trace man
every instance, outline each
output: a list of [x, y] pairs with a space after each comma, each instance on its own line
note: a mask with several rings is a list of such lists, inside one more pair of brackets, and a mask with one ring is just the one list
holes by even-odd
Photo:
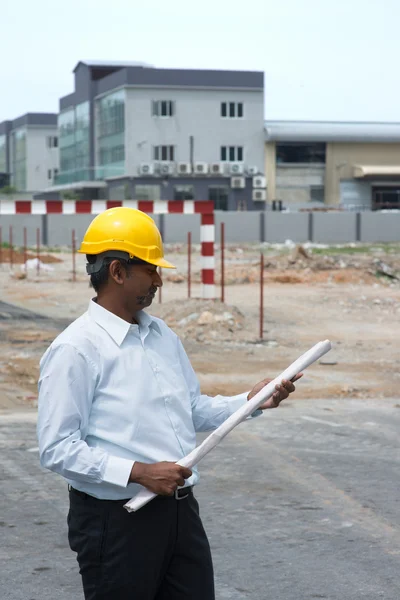
[[[174, 463], [195, 448], [195, 431], [206, 431], [217, 427], [270, 380], [265, 380], [256, 386], [249, 395], [211, 398], [201, 394], [195, 374], [179, 339], [162, 320], [150, 316], [142, 310], [149, 306], [162, 282], [156, 268], [174, 268], [164, 257], [161, 236], [153, 220], [146, 214], [131, 208], [114, 208], [101, 213], [91, 222], [79, 251], [87, 255], [87, 270], [97, 297], [90, 302], [88, 311], [58, 336], [43, 356], [40, 364], [38, 430], [41, 465], [64, 476], [69, 485], [70, 508], [68, 518], [70, 547], [77, 555], [86, 600], [214, 600], [213, 570], [209, 544], [201, 522], [193, 489], [199, 478], [197, 469], [189, 470]], [[135, 513], [128, 513], [122, 505], [140, 490], [142, 485], [157, 494], [157, 498]], [[295, 389], [292, 382], [283, 382], [262, 409], [274, 408]]]

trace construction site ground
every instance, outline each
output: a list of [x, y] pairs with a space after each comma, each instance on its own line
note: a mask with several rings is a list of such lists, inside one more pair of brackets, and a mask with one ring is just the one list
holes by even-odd
[[[397, 397], [400, 380], [398, 369], [400, 322], [400, 281], [396, 278], [400, 268], [399, 250], [395, 245], [370, 247], [322, 248], [307, 249], [289, 244], [285, 246], [265, 246], [261, 249], [265, 254], [263, 339], [260, 339], [259, 310], [260, 246], [230, 247], [226, 250], [225, 280], [225, 302], [200, 300], [201, 291], [198, 253], [193, 255], [192, 300], [187, 299], [187, 259], [185, 246], [167, 247], [168, 256], [178, 267], [176, 271], [163, 271], [164, 283], [161, 304], [157, 296], [149, 312], [164, 319], [181, 336], [205, 392], [230, 394], [246, 390], [261, 377], [273, 377], [317, 341], [329, 338], [335, 346], [326, 360], [310, 369], [298, 387], [297, 398], [337, 398], [344, 397], [374, 398]], [[22, 264], [15, 264], [11, 271], [8, 262], [0, 267], [1, 300], [41, 315], [47, 319], [12, 319], [7, 316], [7, 310], [0, 311], [0, 407], [12, 409], [35, 404], [39, 357], [63, 327], [85, 311], [94, 291], [89, 287], [84, 257], [78, 255], [76, 261], [76, 281], [72, 280], [72, 258], [69, 252], [41, 253], [41, 270], [38, 275], [34, 258], [26, 271]], [[220, 280], [219, 255], [217, 251], [216, 282]], [[390, 276], [383, 274], [382, 269], [390, 270]]]
[[[400, 600], [400, 521], [398, 507], [400, 398], [399, 347], [400, 321], [399, 246], [328, 248], [297, 247], [289, 243], [283, 246], [230, 246], [226, 251], [226, 302], [200, 300], [199, 247], [195, 248], [192, 299], [187, 301], [185, 246], [167, 247], [168, 258], [178, 266], [177, 272], [163, 272], [165, 279], [161, 304], [157, 297], [149, 312], [162, 317], [181, 337], [199, 377], [204, 392], [230, 394], [246, 390], [263, 377], [273, 377], [317, 341], [330, 338], [334, 349], [308, 370], [293, 396], [277, 409], [240, 425], [200, 464], [201, 480], [195, 491], [211, 546], [215, 568], [217, 600], [312, 600]], [[0, 595], [2, 600], [75, 600], [83, 598], [75, 555], [68, 548], [66, 520], [68, 497], [65, 481], [40, 467], [35, 428], [36, 417], [38, 360], [57, 333], [85, 310], [93, 293], [84, 270], [84, 257], [77, 257], [77, 280], [73, 282], [71, 253], [63, 249], [42, 257], [41, 272], [37, 275], [34, 252], [27, 269], [16, 260], [11, 272], [8, 263], [0, 267], [0, 534]], [[260, 248], [265, 255], [263, 340], [259, 333]], [[220, 281], [219, 266], [215, 278]]]

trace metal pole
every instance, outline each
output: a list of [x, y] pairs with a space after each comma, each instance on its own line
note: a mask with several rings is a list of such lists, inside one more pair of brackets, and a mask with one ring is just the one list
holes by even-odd
[[221, 302], [224, 303], [225, 301], [225, 280], [224, 261], [225, 239], [225, 224], [221, 222], [221, 232], [220, 230], [221, 244]]
[[263, 333], [264, 313], [264, 256], [262, 252], [260, 255], [260, 339], [263, 339]]
[[[159, 289], [159, 302], [161, 305], [162, 301], [162, 286], [160, 286]], [[162, 276], [162, 269], [163, 268], [159, 267], [159, 273], [160, 279]]]
[[37, 275], [41, 274], [40, 273], [40, 230], [41, 229], [37, 228], [36, 233], [36, 244], [37, 248], [36, 250], [37, 264]]
[[24, 227], [24, 263], [25, 273], [27, 273], [27, 229], [28, 228]]
[[13, 268], [13, 258], [14, 260], [13, 253], [13, 229], [12, 225], [10, 225], [9, 230], [9, 256], [10, 268]]
[[0, 225], [0, 264], [1, 266], [3, 261], [3, 257], [2, 250], [3, 252], [2, 239], [2, 228]]
[[73, 229], [72, 232], [72, 281], [76, 283], [76, 256], [75, 252], [76, 248], [75, 233], [75, 229]]
[[191, 296], [191, 232], [188, 232], [188, 282], [188, 297], [190, 300]]

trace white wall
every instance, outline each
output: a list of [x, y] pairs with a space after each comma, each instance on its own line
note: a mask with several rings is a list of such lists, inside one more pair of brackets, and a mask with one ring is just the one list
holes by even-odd
[[[130, 175], [138, 175], [138, 167], [141, 162], [153, 162], [152, 149], [154, 145], [176, 145], [175, 162], [190, 162], [190, 150], [189, 137], [194, 135], [194, 161], [202, 161], [210, 163], [220, 161], [220, 147], [224, 145], [244, 146], [244, 163], [249, 166], [257, 166], [260, 172], [264, 171], [263, 93], [259, 91], [187, 90], [179, 89], [137, 89], [127, 88], [126, 95], [125, 124], [126, 122], [125, 154], [126, 172]], [[152, 100], [170, 100], [175, 102], [175, 116], [166, 118], [152, 116]], [[244, 102], [244, 117], [235, 119], [224, 118], [220, 116], [221, 105], [224, 101]]]
[[53, 180], [48, 178], [48, 170], [51, 169], [53, 174], [54, 169], [59, 167], [59, 148], [49, 148], [47, 144], [47, 137], [52, 136], [58, 136], [58, 132], [57, 127], [39, 127], [29, 126], [27, 129], [27, 140], [26, 144], [27, 160], [27, 191], [40, 191], [53, 185]]

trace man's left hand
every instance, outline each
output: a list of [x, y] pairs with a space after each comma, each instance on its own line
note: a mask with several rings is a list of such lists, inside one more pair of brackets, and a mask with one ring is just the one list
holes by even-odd
[[[278, 407], [280, 403], [284, 400], [289, 397], [289, 395], [295, 391], [294, 382], [300, 379], [303, 375], [303, 372], [294, 377], [291, 381], [283, 380], [282, 383], [276, 386], [276, 390], [272, 396], [263, 404], [258, 409], [264, 410]], [[256, 394], [268, 384], [273, 380], [271, 379], [264, 379], [256, 385], [248, 395], [247, 400], [251, 400]]]

